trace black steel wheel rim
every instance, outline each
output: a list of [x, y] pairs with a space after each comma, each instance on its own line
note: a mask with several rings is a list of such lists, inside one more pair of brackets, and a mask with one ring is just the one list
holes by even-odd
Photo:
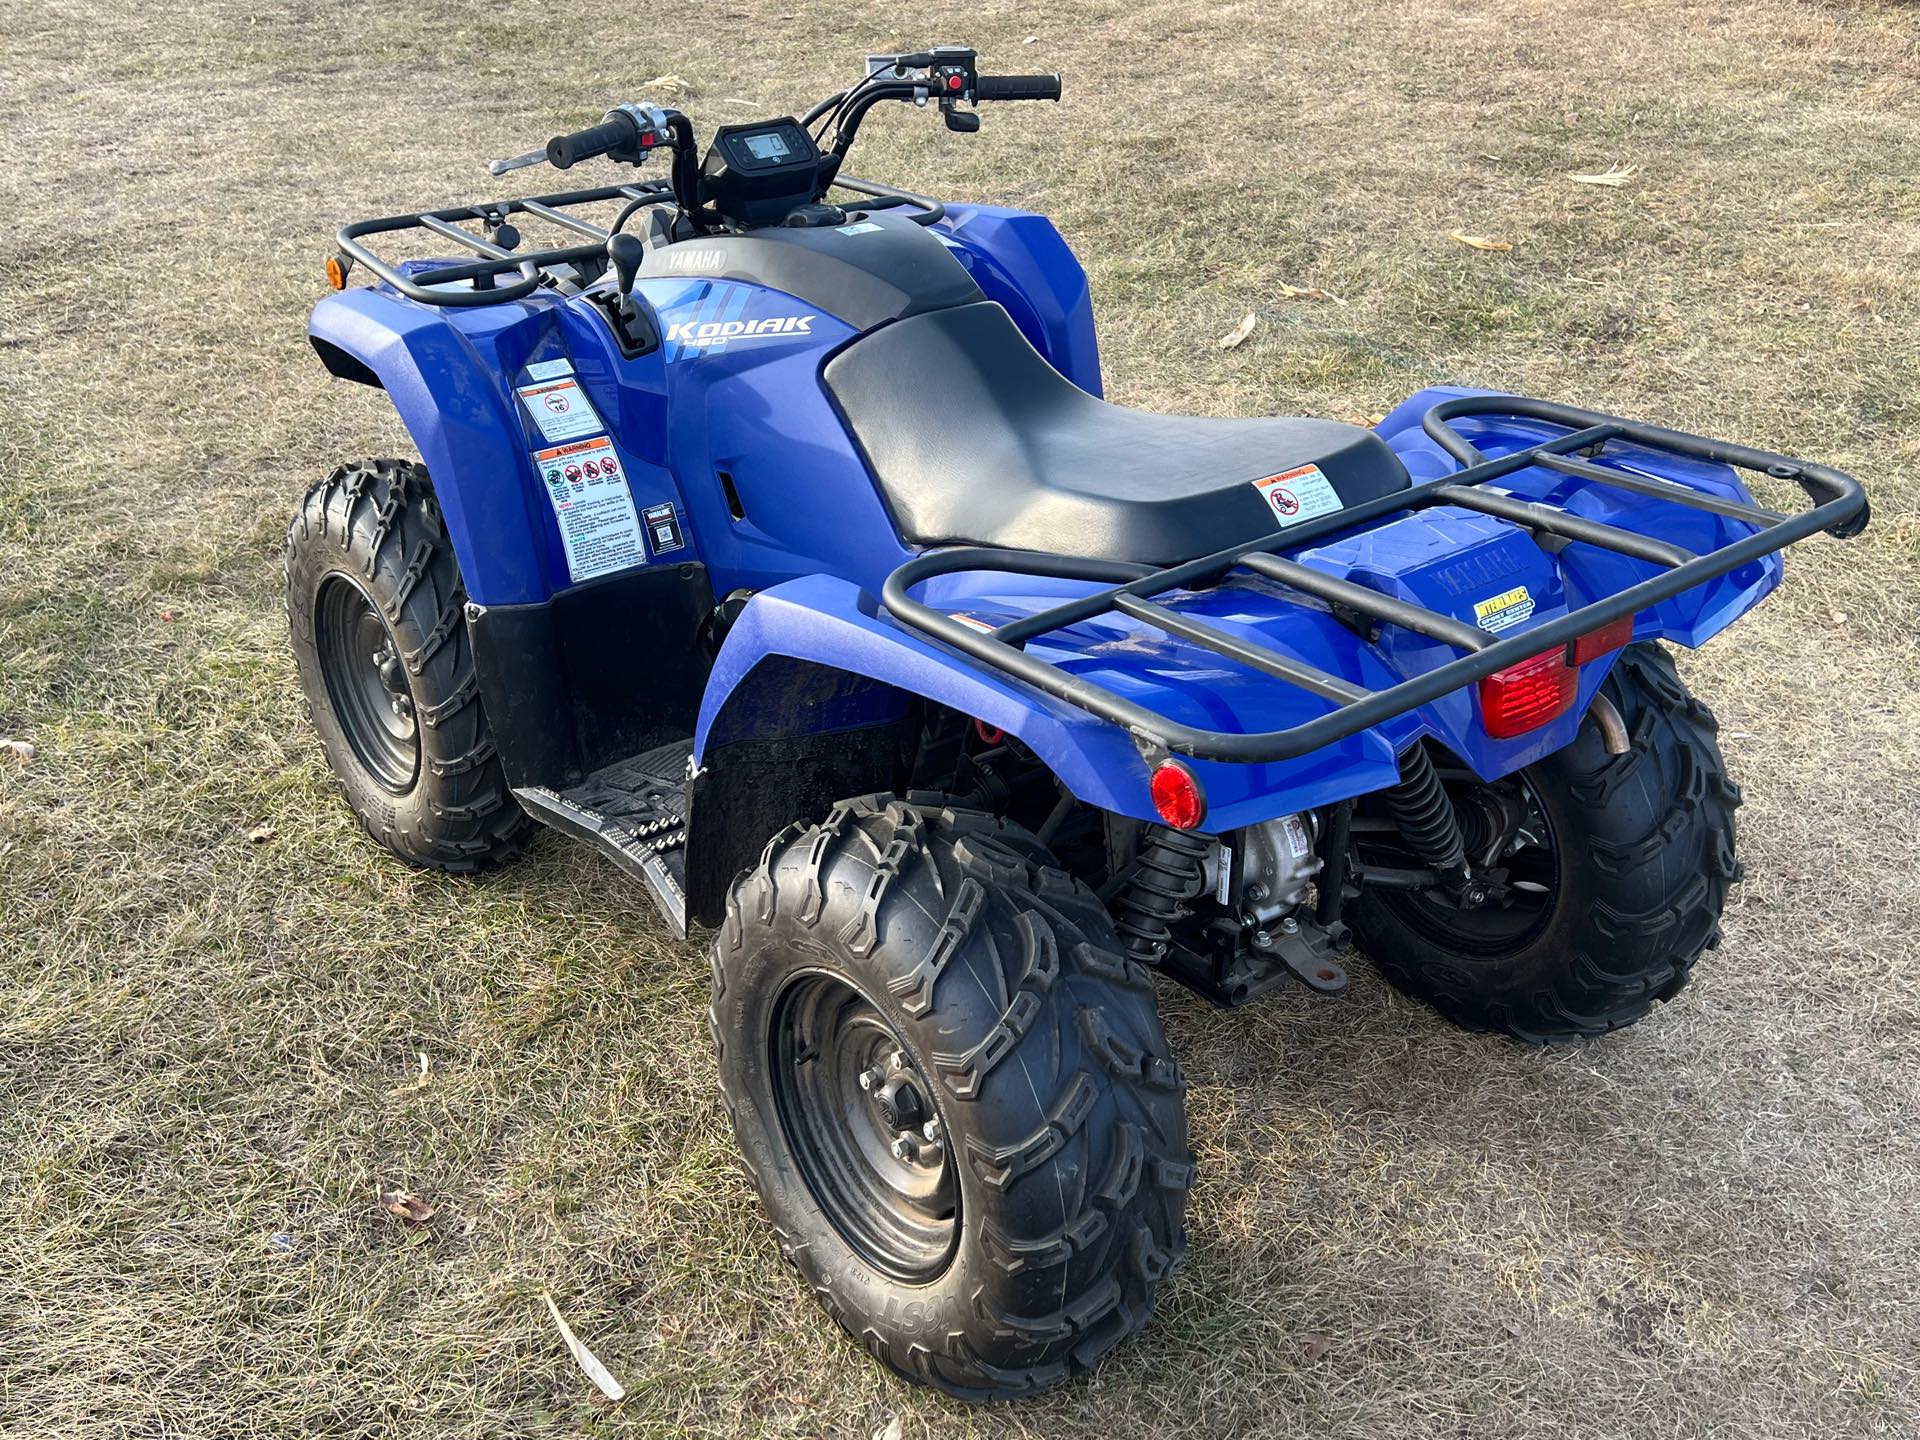
[[815, 1202], [847, 1244], [871, 1266], [894, 1279], [910, 1283], [932, 1281], [951, 1264], [960, 1232], [960, 1192], [934, 1090], [881, 1010], [856, 984], [837, 974], [812, 969], [792, 977], [775, 1001], [768, 1035], [774, 1105], [785, 1141]]
[[[1462, 908], [1438, 891], [1380, 890], [1381, 900], [1410, 926], [1445, 949], [1465, 959], [1501, 959], [1527, 946], [1546, 930], [1558, 906], [1562, 880], [1559, 845], [1547, 809], [1524, 771], [1492, 786], [1467, 771], [1441, 767], [1439, 776], [1459, 818], [1470, 857], [1496, 845], [1496, 863], [1506, 871], [1503, 894], [1487, 902]], [[1398, 837], [1368, 836], [1361, 848], [1362, 862], [1416, 868], [1425, 862], [1401, 846]], [[1493, 800], [1499, 786], [1513, 786], [1526, 815], [1515, 832], [1500, 834], [1499, 805]]]
[[419, 778], [420, 746], [413, 696], [397, 641], [370, 596], [354, 578], [338, 573], [328, 576], [316, 598], [314, 619], [317, 654], [331, 705], [339, 727], [361, 765], [381, 788], [397, 795], [410, 791]]

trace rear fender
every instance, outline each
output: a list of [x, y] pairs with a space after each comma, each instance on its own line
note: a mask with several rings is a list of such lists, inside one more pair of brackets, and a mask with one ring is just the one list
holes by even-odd
[[[1576, 515], [1673, 543], [1698, 554], [1727, 545], [1753, 532], [1745, 523], [1538, 468], [1527, 468], [1499, 481], [1498, 486], [1525, 500], [1542, 502]], [[1776, 553], [1654, 606], [1637, 617], [1636, 639], [1664, 638], [1695, 649], [1719, 633], [1776, 589], [1784, 572], [1784, 557]], [[1416, 484], [1457, 472], [1465, 467], [1423, 432], [1425, 412], [1446, 399], [1495, 393], [1456, 387], [1434, 387], [1410, 397], [1379, 423], [1378, 432], [1396, 452]], [[1656, 573], [1655, 567], [1591, 545], [1572, 543], [1559, 550], [1555, 559], [1570, 602], [1577, 606], [1617, 592]], [[1733, 467], [1613, 441], [1607, 451], [1636, 471], [1747, 504], [1755, 501]], [[1490, 460], [1563, 432], [1558, 427], [1516, 418], [1488, 417], [1454, 421], [1454, 428]]]
[[[870, 594], [843, 580], [816, 575], [785, 583], [755, 596], [730, 631], [714, 663], [696, 734], [696, 757], [703, 766], [723, 767], [730, 747], [800, 736], [863, 731], [894, 722], [914, 696], [931, 700], [1020, 739], [1079, 800], [1103, 810], [1155, 823], [1147, 760], [1129, 732], [985, 669], [895, 622]], [[1386, 786], [1397, 778], [1393, 754], [1421, 731], [1412, 724], [1401, 741], [1375, 730], [1277, 766], [1193, 763], [1211, 799], [1206, 831], [1222, 831]], [[1174, 640], [1162, 656], [1143, 635], [1112, 637], [1095, 627], [1076, 627], [1055, 646], [1034, 642], [1034, 652], [1073, 666], [1100, 668], [1102, 684], [1128, 683], [1159, 707], [1224, 721], [1232, 707], [1315, 705], [1319, 702], [1253, 675], [1245, 686]], [[796, 661], [842, 677], [831, 689], [794, 689]], [[1028, 593], [1009, 605], [1022, 609], [1052, 601], [1043, 581], [1020, 577]], [[1353, 651], [1353, 638], [1314, 631], [1316, 640]]]

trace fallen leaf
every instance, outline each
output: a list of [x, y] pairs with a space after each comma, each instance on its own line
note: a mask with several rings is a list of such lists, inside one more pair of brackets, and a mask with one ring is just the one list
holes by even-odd
[[169, 609], [164, 609], [158, 612], [158, 617], [162, 622], [171, 623], [175, 621], [177, 617], [177, 613], [173, 610]]
[[1346, 417], [1349, 423], [1360, 425], [1369, 428], [1377, 427], [1385, 417], [1384, 413], [1374, 412], [1354, 411], [1349, 413]]
[[0, 755], [23, 762], [31, 761], [37, 753], [36, 747], [27, 741], [14, 739], [0, 739]]
[[261, 824], [248, 831], [246, 838], [251, 844], [262, 844], [274, 838], [276, 832], [273, 826], [266, 824]]
[[1217, 343], [1220, 349], [1232, 349], [1238, 347], [1251, 335], [1257, 324], [1257, 315], [1250, 311], [1232, 330], [1221, 336]]
[[1036, 43], [1039, 38], [1035, 35], [1028, 35], [1022, 42], [1023, 45], [1030, 45]]
[[676, 74], [668, 74], [651, 79], [642, 87], [644, 90], [657, 92], [663, 95], [677, 95], [683, 93], [689, 88], [684, 79]]
[[902, 1440], [903, 1434], [903, 1423], [901, 1417], [897, 1414], [891, 1416], [883, 1427], [873, 1432], [872, 1440]]
[[608, 1399], [617, 1402], [625, 1399], [625, 1390], [593, 1353], [576, 1337], [561, 1315], [550, 1293], [542, 1293], [555, 1325], [574, 1360], [593, 1383]]
[[411, 1191], [397, 1189], [380, 1192], [380, 1201], [386, 1211], [413, 1224], [423, 1224], [434, 1216], [436, 1208]]
[[1332, 1347], [1332, 1342], [1324, 1335], [1310, 1334], [1304, 1337], [1303, 1356], [1306, 1363], [1316, 1363], [1327, 1355]]
[[1318, 287], [1297, 287], [1282, 281], [1279, 286], [1279, 295], [1285, 299], [1302, 299], [1318, 301], [1329, 301], [1345, 308], [1349, 302]]
[[1512, 242], [1482, 236], [1470, 235], [1456, 229], [1449, 234], [1449, 238], [1462, 245], [1481, 251], [1504, 252], [1514, 249]]
[[1847, 612], [1839, 610], [1830, 611], [1832, 621], [1837, 624], [1844, 624], [1848, 622], [1849, 616]]
[[1603, 172], [1587, 173], [1570, 173], [1566, 175], [1567, 179], [1576, 183], [1617, 188], [1625, 186], [1636, 170], [1635, 166], [1630, 165], [1623, 167], [1615, 167]]

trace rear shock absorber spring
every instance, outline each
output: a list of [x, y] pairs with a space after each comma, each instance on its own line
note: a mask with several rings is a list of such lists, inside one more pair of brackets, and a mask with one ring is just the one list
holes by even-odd
[[1418, 744], [1400, 758], [1401, 782], [1384, 792], [1387, 804], [1408, 848], [1434, 869], [1448, 889], [1457, 892], [1465, 888], [1470, 878], [1463, 837], [1457, 815], [1426, 749]]
[[1117, 931], [1130, 957], [1149, 966], [1158, 964], [1172, 943], [1172, 925], [1191, 914], [1190, 902], [1205, 889], [1204, 859], [1213, 842], [1206, 837], [1154, 826], [1143, 837], [1130, 879], [1114, 901], [1113, 912]]

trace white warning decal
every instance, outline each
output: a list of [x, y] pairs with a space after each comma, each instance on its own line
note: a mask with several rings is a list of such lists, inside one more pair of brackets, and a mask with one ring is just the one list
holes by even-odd
[[550, 442], [570, 440], [604, 430], [599, 417], [573, 377], [520, 387], [517, 392], [544, 439]]
[[529, 380], [536, 382], [553, 380], [574, 373], [570, 361], [564, 357], [547, 360], [528, 362], [524, 369]]
[[578, 582], [645, 562], [647, 558], [638, 517], [622, 468], [608, 439], [602, 437], [535, 451], [534, 463], [552, 504], [558, 522], [571, 580]]
[[1328, 480], [1316, 465], [1309, 464], [1250, 482], [1268, 504], [1279, 524], [1286, 527], [1342, 509], [1342, 503]]

